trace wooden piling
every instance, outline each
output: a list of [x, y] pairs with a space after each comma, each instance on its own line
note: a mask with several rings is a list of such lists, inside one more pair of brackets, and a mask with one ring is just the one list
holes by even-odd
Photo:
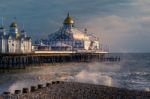
[[61, 53], [62, 54], [58, 53], [53, 53], [47, 54], [49, 53], [44, 54], [40, 53], [41, 54], [32, 53], [28, 53], [30, 54], [0, 54], [0, 59], [1, 57], [0, 64], [0, 69], [8, 70], [13, 68], [16, 69], [21, 69], [26, 67], [30, 65], [36, 64], [37, 65], [43, 65], [45, 63], [53, 63], [51, 64], [59, 63], [76, 62], [96, 62], [96, 61], [100, 62], [104, 62], [108, 61], [113, 62], [120, 61], [120, 57], [105, 57], [105, 54], [97, 53], [73, 53], [69, 54]]
[[14, 94], [21, 94], [21, 90], [16, 90], [15, 89]]
[[22, 91], [22, 93], [29, 93], [29, 89], [27, 88], [23, 88]]
[[36, 90], [36, 86], [31, 86], [30, 91], [31, 92], [37, 91]]
[[43, 87], [43, 85], [42, 84], [38, 84], [38, 89], [42, 89]]

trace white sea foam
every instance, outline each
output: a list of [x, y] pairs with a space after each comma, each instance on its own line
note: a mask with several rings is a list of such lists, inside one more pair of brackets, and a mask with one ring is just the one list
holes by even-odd
[[[75, 81], [87, 83], [99, 84], [103, 85], [121, 87], [133, 89], [139, 89], [143, 90], [145, 87], [146, 89], [145, 90], [150, 90], [148, 89], [150, 85], [149, 83], [150, 79], [149, 80], [150, 74], [149, 72], [146, 72], [149, 70], [147, 66], [145, 70], [145, 68], [141, 67], [138, 68], [135, 63], [137, 60], [133, 62], [129, 60], [118, 63], [80, 63], [64, 64], [56, 66], [39, 67], [34, 69], [34, 66], [31, 71], [23, 73], [9, 74], [4, 79], [2, 76], [0, 88], [3, 88], [4, 85], [5, 89], [9, 87], [9, 90], [12, 91], [16, 89], [21, 89], [24, 87], [29, 87], [32, 85], [37, 85], [38, 83], [45, 82], [53, 80], [58, 80]], [[4, 84], [4, 82], [6, 86], [7, 85], [5, 88]], [[10, 79], [11, 77], [11, 80], [7, 80]], [[6, 84], [9, 83], [11, 84]]]
[[115, 75], [117, 74], [113, 72], [120, 70], [121, 66], [120, 68], [120, 65], [116, 64], [110, 64], [96, 63], [92, 63], [90, 64], [86, 64], [86, 67], [81, 69], [80, 72], [79, 71], [76, 75], [65, 77], [61, 77], [61, 79], [69, 81], [73, 81], [85, 83], [99, 84], [100, 85], [113, 86], [117, 84], [117, 82], [113, 80], [113, 77], [112, 79], [111, 75]]
[[84, 71], [85, 70], [82, 71], [75, 76], [75, 81], [87, 83], [99, 84], [103, 85], [112, 86], [112, 78], [110, 76], [101, 74], [99, 71], [99, 73], [97, 72], [92, 72]]
[[8, 89], [8, 92], [9, 90], [12, 94], [14, 91], [15, 90], [22, 90], [22, 88], [28, 88], [33, 85], [36, 85], [43, 82], [37, 81], [33, 81], [29, 80], [31, 81], [25, 80], [21, 81], [17, 81], [12, 84]]
[[145, 91], [150, 92], [150, 88], [145, 88]]

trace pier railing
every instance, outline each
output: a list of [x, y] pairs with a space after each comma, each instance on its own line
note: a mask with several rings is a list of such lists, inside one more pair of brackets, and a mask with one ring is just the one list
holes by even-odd
[[36, 64], [51, 63], [59, 63], [76, 62], [104, 62], [109, 61], [113, 62], [120, 61], [120, 57], [116, 56], [106, 57], [105, 56], [106, 53], [102, 52], [103, 53], [94, 52], [96, 53], [86, 52], [82, 53], [80, 52], [76, 53], [70, 52], [61, 52], [57, 51], [55, 52], [48, 52], [50, 53], [44, 52], [31, 53], [25, 54], [0, 54], [0, 69], [4, 69], [17, 68], [25, 68], [27, 66]]

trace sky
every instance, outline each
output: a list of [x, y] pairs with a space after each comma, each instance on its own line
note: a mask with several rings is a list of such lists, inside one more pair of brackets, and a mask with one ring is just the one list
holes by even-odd
[[64, 19], [69, 11], [75, 22], [75, 26], [82, 31], [87, 28], [89, 33], [93, 33], [100, 38], [100, 42], [105, 46], [109, 46], [109, 50], [112, 52], [150, 52], [150, 48], [149, 44], [150, 40], [150, 0], [0, 0], [0, 17], [4, 17], [4, 24], [8, 32], [10, 23], [13, 21], [14, 17], [16, 17], [18, 25], [19, 25], [19, 29], [22, 29], [24, 23], [24, 28], [32, 38], [33, 40], [38, 39], [46, 38], [48, 34], [52, 33], [56, 31], [61, 27]]

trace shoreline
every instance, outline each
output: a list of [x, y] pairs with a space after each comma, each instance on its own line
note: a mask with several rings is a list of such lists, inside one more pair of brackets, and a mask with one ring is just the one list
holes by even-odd
[[4, 99], [9, 96], [11, 98], [6, 98], [8, 99], [15, 98], [24, 99], [22, 98], [28, 99], [32, 99], [43, 98], [43, 97], [46, 99], [82, 99], [137, 99], [135, 98], [144, 99], [149, 99], [150, 97], [150, 92], [146, 91], [130, 90], [122, 88], [111, 87], [102, 85], [97, 85], [84, 83], [74, 82], [68, 82], [58, 81], [54, 81], [50, 83], [48, 83], [45, 85], [38, 85], [38, 87], [35, 86], [34, 89], [36, 90], [27, 89], [26, 87], [26, 91], [15, 91], [15, 94], [6, 93], [6, 92], [2, 95], [1, 96], [2, 99]]

